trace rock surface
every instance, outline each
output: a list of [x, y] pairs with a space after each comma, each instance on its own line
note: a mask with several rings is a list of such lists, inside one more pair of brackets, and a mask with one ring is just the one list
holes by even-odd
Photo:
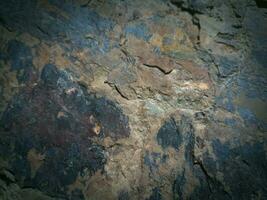
[[153, 200], [178, 199], [267, 199], [267, 6], [265, 0], [197, 0], [100, 0], [47, 0], [1, 0], [0, 6], [0, 199], [7, 200], [41, 199], [39, 200], [60, 199], [78, 200], [89, 199], [144, 199]]

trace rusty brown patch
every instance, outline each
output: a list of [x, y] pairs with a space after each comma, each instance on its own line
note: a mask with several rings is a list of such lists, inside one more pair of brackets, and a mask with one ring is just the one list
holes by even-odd
[[34, 149], [30, 149], [27, 154], [27, 159], [30, 164], [31, 168], [31, 178], [35, 178], [34, 177], [37, 171], [41, 166], [43, 163], [45, 159], [45, 155], [37, 152], [37, 150], [33, 148]]
[[101, 127], [99, 123], [92, 114], [89, 118], [90, 124], [94, 124], [93, 129], [92, 127], [93, 132], [97, 135], [99, 135], [101, 130]]

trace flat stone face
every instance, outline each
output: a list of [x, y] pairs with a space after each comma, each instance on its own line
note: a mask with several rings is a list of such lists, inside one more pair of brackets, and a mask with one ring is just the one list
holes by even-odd
[[266, 51], [267, 47], [267, 20], [265, 0], [165, 0], [124, 0], [92, 1], [82, 0], [28, 0], [22, 1], [0, 0], [0, 199], [10, 200], [93, 199], [118, 200], [153, 199], [267, 199], [266, 183], [267, 179], [266, 171], [267, 91]]

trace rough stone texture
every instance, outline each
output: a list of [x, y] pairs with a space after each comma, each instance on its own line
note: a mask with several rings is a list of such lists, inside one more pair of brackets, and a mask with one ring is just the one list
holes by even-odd
[[60, 199], [78, 200], [87, 199], [117, 199], [121, 200], [136, 199], [160, 200], [171, 199], [267, 199], [267, 137], [267, 9], [266, 0], [134, 0], [79, 0], [75, 1], [67, 0], [1, 0], [0, 6], [0, 199], [7, 200], [41, 199], [39, 200]]

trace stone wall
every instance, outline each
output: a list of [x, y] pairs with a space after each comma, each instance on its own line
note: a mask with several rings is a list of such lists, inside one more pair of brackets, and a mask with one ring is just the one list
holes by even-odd
[[117, 199], [121, 200], [216, 199], [267, 199], [267, 4], [266, 0], [75, 0], [0, 0], [0, 200], [46, 200], [50, 199], [89, 200], [100, 200]]

